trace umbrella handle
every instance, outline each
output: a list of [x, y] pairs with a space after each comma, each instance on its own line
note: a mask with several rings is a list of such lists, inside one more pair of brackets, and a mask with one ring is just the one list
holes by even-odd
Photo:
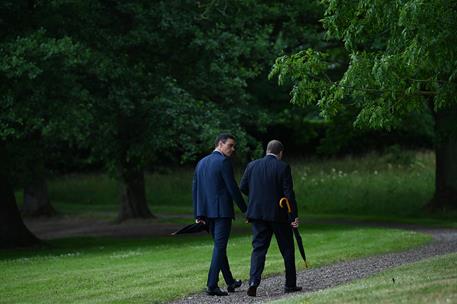
[[285, 197], [282, 197], [279, 202], [279, 204], [281, 208], [285, 208], [284, 203], [286, 204], [288, 213], [290, 214], [292, 211], [291, 209], [289, 200]]
[[[289, 214], [290, 215], [292, 211], [291, 208], [289, 200], [285, 197], [282, 197], [279, 202], [280, 207], [283, 208], [287, 207], [287, 210]], [[309, 267], [307, 262], [305, 257], [304, 260], [305, 268], [307, 268]], [[295, 228], [294, 228], [292, 229], [297, 229]], [[297, 241], [298, 243], [298, 238]]]

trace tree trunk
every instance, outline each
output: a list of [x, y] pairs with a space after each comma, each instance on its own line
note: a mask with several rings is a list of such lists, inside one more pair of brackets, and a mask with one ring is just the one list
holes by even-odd
[[57, 214], [50, 203], [46, 179], [47, 171], [45, 165], [46, 153], [41, 135], [36, 132], [29, 135], [23, 140], [18, 143], [19, 148], [20, 149], [14, 152], [21, 154], [20, 160], [22, 165], [21, 167], [23, 172], [19, 171], [21, 178], [21, 184], [24, 185], [24, 197], [21, 212], [23, 216], [35, 217], [40, 216], [51, 216]]
[[120, 175], [121, 179], [120, 183], [121, 193], [121, 205], [118, 216], [118, 220], [121, 221], [131, 218], [154, 218], [153, 214], [150, 211], [146, 199], [145, 186], [144, 173], [142, 169], [134, 168], [128, 165], [124, 165], [121, 169]]
[[0, 142], [0, 248], [8, 248], [28, 246], [39, 244], [40, 242], [28, 229], [24, 224], [17, 206], [13, 188], [10, 182], [8, 163], [6, 152], [4, 147], [4, 143]]
[[436, 162], [435, 192], [431, 201], [428, 203], [427, 208], [432, 211], [438, 211], [457, 210], [457, 106], [451, 108], [443, 109], [435, 114], [436, 148], [435, 146]]
[[35, 217], [40, 216], [52, 216], [56, 214], [55, 210], [50, 203], [48, 193], [47, 183], [45, 178], [43, 174], [38, 174], [33, 176], [31, 180], [24, 188], [24, 200], [23, 207], [21, 211], [23, 216]]

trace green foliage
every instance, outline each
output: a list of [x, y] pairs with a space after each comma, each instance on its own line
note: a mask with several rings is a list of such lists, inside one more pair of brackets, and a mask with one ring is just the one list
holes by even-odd
[[403, 118], [403, 123], [394, 130], [373, 129], [361, 128], [354, 126], [354, 123], [360, 110], [357, 106], [353, 105], [347, 104], [327, 124], [325, 130], [325, 134], [321, 140], [317, 150], [319, 154], [331, 156], [346, 154], [362, 154], [377, 151], [382, 151], [393, 145], [399, 146], [403, 150], [416, 148], [423, 149], [432, 149], [434, 145], [435, 135], [433, 117], [430, 112], [410, 113]]
[[9, 140], [26, 137], [31, 134], [38, 133], [44, 138], [57, 137], [71, 139], [84, 138], [88, 132], [87, 126], [91, 119], [91, 105], [89, 93], [84, 84], [84, 79], [79, 75], [83, 70], [88, 68], [90, 55], [88, 50], [68, 37], [57, 39], [49, 36], [45, 29], [40, 29], [29, 34], [1, 44], [0, 51], [0, 88], [3, 93], [0, 97], [0, 138]]
[[[70, 141], [91, 151], [92, 161], [102, 161], [110, 171], [116, 170], [121, 162], [136, 167], [153, 166], [169, 154], [184, 161], [195, 158], [222, 128], [237, 133], [245, 150], [252, 138], [248, 137], [239, 123], [246, 103], [245, 80], [257, 74], [257, 63], [245, 60], [260, 49], [266, 49], [268, 28], [250, 20], [250, 15], [239, 13], [249, 8], [249, 13], [254, 11], [246, 1], [235, 2], [222, 12], [215, 1], [204, 4], [191, 1], [163, 1], [155, 4], [139, 0], [130, 2], [78, 1], [37, 2], [30, 6], [26, 2], [4, 3], [0, 22], [11, 24], [10, 31], [1, 31], [0, 50], [0, 84], [3, 94], [1, 98], [0, 137], [7, 140], [16, 139], [15, 145], [30, 138], [41, 143], [47, 139]], [[252, 31], [241, 31], [246, 25]]]
[[248, 81], [259, 82], [273, 58], [285, 50], [291, 51], [302, 45], [314, 45], [322, 41], [321, 28], [318, 21], [323, 11], [318, 2], [289, 1], [279, 4], [251, 0], [223, 1], [161, 1], [153, 3], [144, 0], [128, 1], [80, 1], [26, 2], [28, 1], [3, 2], [0, 23], [7, 26], [0, 29], [0, 77], [3, 94], [1, 98], [0, 136], [4, 139], [17, 138], [15, 145], [32, 137], [39, 143], [48, 140], [69, 142], [91, 152], [91, 162], [103, 162], [110, 171], [116, 170], [121, 162], [131, 166], [152, 168], [165, 160], [186, 162], [194, 159], [204, 151], [218, 132], [225, 130], [237, 134], [241, 154], [257, 155], [262, 148], [246, 130], [265, 131], [275, 112], [269, 112], [268, 105], [277, 101], [255, 99], [256, 91]]
[[[75, 146], [90, 153], [90, 163], [102, 163], [113, 173], [122, 163], [141, 168], [145, 166], [152, 169], [166, 162], [186, 162], [194, 160], [209, 149], [215, 135], [221, 131], [230, 131], [236, 135], [242, 161], [261, 154], [262, 148], [255, 138], [267, 134], [268, 125], [278, 124], [275, 115], [286, 103], [285, 92], [277, 94], [275, 84], [264, 79], [271, 62], [278, 55], [313, 45], [325, 46], [320, 19], [324, 11], [318, 1], [305, 2], [293, 0], [277, 3], [249, 0], [225, 1], [128, 1], [80, 1], [40, 2], [5, 1], [1, 4], [0, 23], [0, 77], [3, 94], [1, 98], [0, 136], [14, 146], [33, 139], [36, 145], [42, 144], [44, 151], [58, 143]], [[11, 150], [21, 150], [15, 146]]]
[[[343, 76], [336, 82], [332, 83], [327, 76], [334, 66], [324, 53], [310, 49], [293, 55], [279, 58], [272, 70], [272, 75], [278, 75], [280, 83], [286, 76], [294, 82], [293, 102], [317, 104], [324, 116], [333, 116], [348, 102], [357, 105], [360, 109], [355, 122], [356, 125], [380, 128], [398, 127], [404, 117], [410, 112], [421, 112], [455, 106], [457, 87], [454, 80], [457, 73], [456, 37], [453, 32], [457, 26], [457, 14], [451, 1], [421, 1], [417, 0], [403, 1], [349, 1], [325, 0], [326, 9], [324, 23], [329, 37], [341, 39], [350, 55], [349, 65]], [[347, 101], [347, 96], [351, 96], [351, 100]]]

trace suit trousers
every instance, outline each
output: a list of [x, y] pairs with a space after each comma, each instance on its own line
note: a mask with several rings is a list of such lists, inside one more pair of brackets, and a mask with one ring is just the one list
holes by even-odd
[[222, 272], [225, 281], [227, 285], [233, 284], [235, 281], [231, 272], [227, 256], [227, 245], [231, 229], [232, 222], [232, 218], [208, 218], [209, 229], [213, 239], [214, 243], [212, 258], [210, 267], [208, 275], [208, 279], [207, 284], [208, 289], [213, 289], [218, 287], [219, 273]]
[[285, 287], [296, 287], [296, 273], [294, 247], [293, 232], [289, 223], [283, 223], [258, 220], [251, 220], [253, 232], [253, 238], [252, 243], [253, 249], [251, 257], [250, 280], [250, 286], [259, 286], [261, 279], [261, 275], [264, 269], [266, 256], [271, 240], [273, 234], [275, 235], [279, 249], [284, 260], [286, 277]]

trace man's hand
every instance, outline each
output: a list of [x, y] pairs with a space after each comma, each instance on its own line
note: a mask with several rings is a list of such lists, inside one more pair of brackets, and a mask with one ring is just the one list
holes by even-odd
[[206, 224], [206, 222], [202, 219], [197, 219], [196, 218], [195, 223], [199, 223]]
[[292, 228], [298, 228], [299, 224], [299, 218], [297, 218], [299, 217], [295, 218], [294, 222], [291, 223]]

